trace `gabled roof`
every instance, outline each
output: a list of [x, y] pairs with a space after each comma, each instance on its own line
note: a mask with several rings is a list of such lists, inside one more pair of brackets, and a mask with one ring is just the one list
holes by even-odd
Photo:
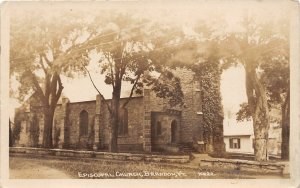
[[253, 130], [253, 126], [251, 121], [249, 121], [237, 122], [236, 120], [232, 119], [227, 119], [225, 118], [223, 123], [224, 127], [224, 136], [245, 135], [253, 135], [254, 131]]

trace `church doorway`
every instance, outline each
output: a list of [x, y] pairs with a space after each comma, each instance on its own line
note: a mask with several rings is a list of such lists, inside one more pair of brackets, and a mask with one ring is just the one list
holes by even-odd
[[176, 143], [177, 141], [177, 136], [176, 138], [177, 134], [177, 129], [178, 129], [177, 125], [177, 121], [175, 120], [173, 120], [171, 124], [171, 143]]

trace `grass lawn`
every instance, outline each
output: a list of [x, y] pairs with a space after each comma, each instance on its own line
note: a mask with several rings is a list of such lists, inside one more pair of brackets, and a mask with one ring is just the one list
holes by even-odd
[[[88, 178], [105, 179], [122, 179], [126, 178], [137, 179], [199, 179], [226, 178], [258, 178], [250, 174], [242, 174], [241, 172], [227, 171], [218, 171], [215, 169], [204, 169], [190, 168], [180, 165], [172, 166], [163, 164], [139, 162], [117, 161], [108, 161], [91, 159], [65, 158], [52, 157], [22, 156], [17, 155], [15, 156], [10, 156], [9, 165], [11, 178], [83, 178], [90, 179]], [[37, 173], [31, 173], [33, 169], [37, 171]], [[47, 174], [43, 175], [43, 173], [49, 173]]]

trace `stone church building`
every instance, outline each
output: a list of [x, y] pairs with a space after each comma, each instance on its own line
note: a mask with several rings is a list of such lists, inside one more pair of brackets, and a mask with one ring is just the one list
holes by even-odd
[[[181, 80], [181, 84], [184, 97], [184, 106], [173, 108], [169, 107], [167, 99], [158, 98], [154, 92], [149, 89], [144, 89], [143, 96], [133, 97], [125, 109], [121, 110], [120, 117], [118, 144], [119, 151], [139, 151], [143, 152], [164, 151], [178, 152], [181, 147], [191, 146], [195, 149], [202, 151], [205, 147], [203, 140], [203, 127], [202, 123], [203, 119], [200, 84], [191, 72], [186, 70], [179, 70], [175, 72]], [[56, 107], [53, 125], [53, 143], [55, 148], [77, 149], [88, 150], [104, 150], [108, 148], [110, 127], [109, 120], [109, 111], [98, 94], [93, 101], [71, 102], [66, 98], [62, 98], [60, 103]], [[19, 146], [40, 147], [43, 140], [43, 118], [42, 107], [34, 94], [21, 108], [17, 109], [14, 122], [14, 127], [19, 126], [20, 130], [19, 138], [15, 142], [15, 146]], [[121, 98], [121, 104], [125, 102], [127, 98]], [[106, 100], [110, 105], [110, 99]]]

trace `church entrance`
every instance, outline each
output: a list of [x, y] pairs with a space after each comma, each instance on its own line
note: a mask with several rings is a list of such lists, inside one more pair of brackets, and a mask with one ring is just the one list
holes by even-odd
[[173, 147], [177, 145], [180, 141], [180, 114], [169, 114], [165, 112], [152, 112], [151, 115], [152, 115], [151, 120], [151, 142], [153, 151], [171, 151]]

